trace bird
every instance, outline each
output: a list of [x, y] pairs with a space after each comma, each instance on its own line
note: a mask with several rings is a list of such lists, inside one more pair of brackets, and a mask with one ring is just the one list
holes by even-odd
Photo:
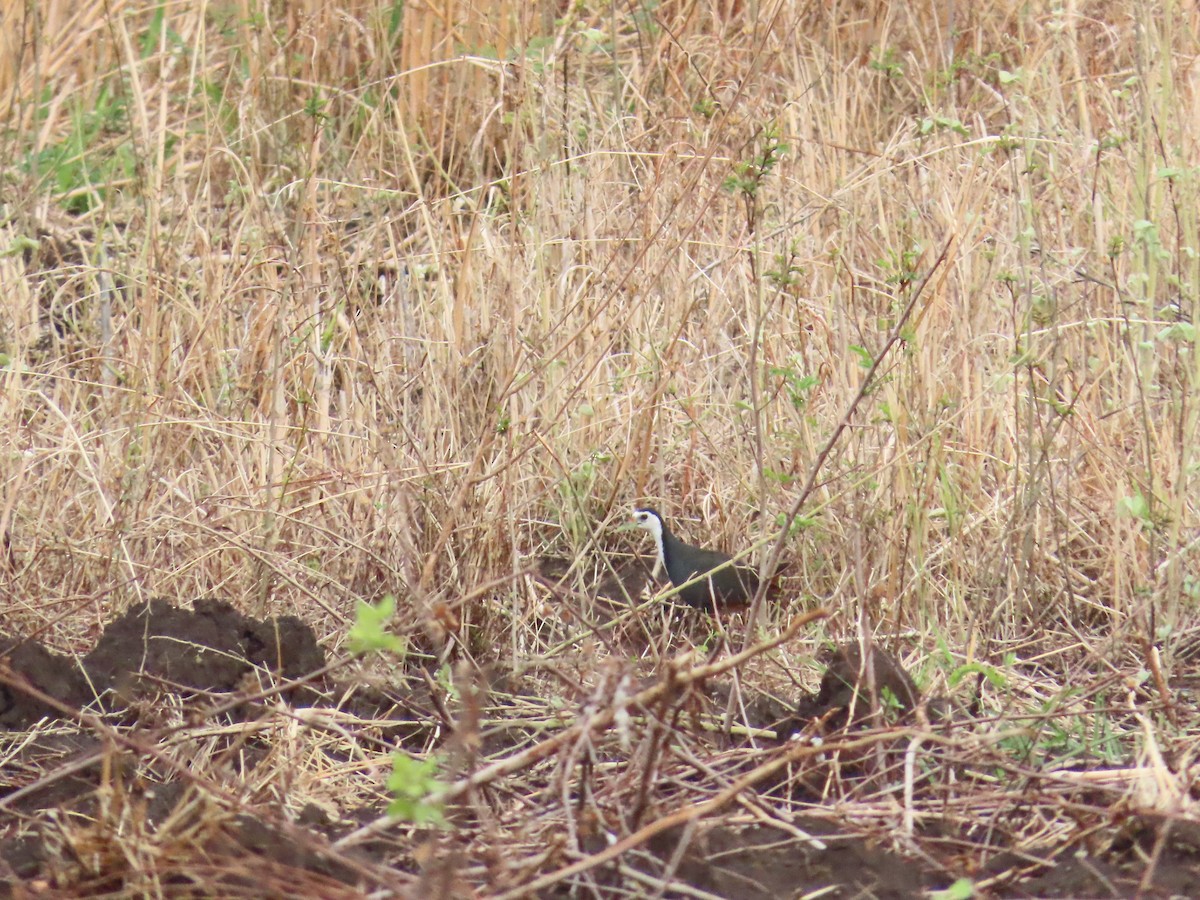
[[[714, 612], [717, 607], [732, 607], [747, 604], [759, 589], [759, 579], [757, 573], [747, 567], [728, 565], [718, 571], [711, 571], [731, 562], [732, 556], [719, 551], [706, 549], [687, 544], [671, 533], [660, 513], [652, 507], [639, 507], [634, 509], [632, 516], [635, 526], [651, 533], [655, 539], [659, 565], [665, 570], [673, 586], [679, 588], [684, 585], [677, 595], [681, 601], [691, 607]], [[710, 573], [707, 578], [687, 584], [705, 573]]]

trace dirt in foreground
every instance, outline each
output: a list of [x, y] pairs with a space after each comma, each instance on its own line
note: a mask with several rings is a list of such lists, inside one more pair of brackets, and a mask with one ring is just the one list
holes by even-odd
[[[1036, 843], [996, 828], [983, 836], [926, 803], [911, 841], [863, 822], [853, 805], [819, 802], [830, 773], [815, 754], [800, 775], [790, 766], [701, 819], [653, 831], [652, 823], [712, 798], [716, 790], [788, 749], [788, 743], [696, 742], [689, 714], [647, 710], [650, 723], [672, 722], [677, 750], [664, 730], [626, 750], [596, 735], [584, 757], [568, 759], [584, 742], [545, 749], [547, 739], [567, 729], [577, 713], [569, 709], [560, 722], [532, 721], [517, 701], [465, 695], [451, 712], [424, 671], [398, 672], [388, 688], [341, 683], [336, 673], [304, 678], [325, 669], [326, 657], [310, 629], [295, 617], [256, 621], [217, 601], [198, 601], [191, 611], [155, 600], [110, 623], [92, 651], [81, 659], [57, 655], [36, 642], [0, 634], [0, 896], [88, 896], [153, 892], [166, 896], [353, 896], [379, 891], [430, 898], [527, 891], [548, 873], [578, 868], [531, 891], [553, 897], [585, 884], [601, 896], [682, 895], [686, 887], [718, 897], [914, 897], [969, 876], [985, 895], [1018, 897], [1193, 896], [1200, 892], [1200, 826], [1136, 816], [1116, 803], [1107, 822], [1094, 823], [1104, 797], [1073, 814], [1088, 827], [1058, 830], [1066, 839]], [[402, 824], [362, 831], [385, 814], [389, 753], [398, 747], [418, 756], [438, 748], [468, 772], [539, 749], [544, 766], [516, 766], [446, 810], [455, 827], [445, 831]], [[903, 801], [896, 770], [857, 763], [837, 772], [843, 780], [879, 781], [879, 796], [896, 812]], [[645, 839], [595, 864], [583, 864], [637, 830]], [[640, 752], [651, 753], [658, 780], [646, 782], [636, 763]], [[776, 814], [782, 803], [809, 811], [786, 820]], [[649, 798], [645, 809], [630, 811], [628, 797]], [[981, 789], [981, 809], [995, 800]], [[542, 818], [560, 823], [537, 832]]]

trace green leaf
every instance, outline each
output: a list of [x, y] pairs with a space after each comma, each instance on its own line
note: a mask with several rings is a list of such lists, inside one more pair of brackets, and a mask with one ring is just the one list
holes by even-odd
[[[813, 527], [817, 524], [817, 519], [808, 516], [798, 515], [792, 520], [791, 527], [789, 531], [789, 536], [793, 536], [803, 530]], [[775, 517], [775, 524], [777, 528], [782, 528], [787, 520], [786, 514], [780, 513]]]
[[440, 761], [434, 754], [421, 761], [400, 750], [393, 753], [393, 769], [387, 780], [387, 788], [393, 798], [388, 808], [388, 815], [416, 825], [431, 825], [444, 828], [449, 826], [444, 814], [444, 806], [441, 798], [446, 793], [446, 785], [436, 776]]
[[969, 136], [969, 131], [957, 118], [945, 116], [923, 117], [918, 125], [918, 134], [924, 136], [940, 130], [947, 130], [952, 131], [964, 137]]
[[405, 642], [403, 638], [386, 630], [386, 626], [395, 614], [396, 604], [395, 597], [389, 594], [382, 598], [377, 606], [359, 600], [356, 606], [356, 620], [348, 635], [348, 645], [351, 653], [358, 655], [374, 652], [388, 652], [403, 655], [405, 651]]
[[1157, 242], [1158, 238], [1157, 231], [1157, 226], [1154, 222], [1144, 219], [1139, 219], [1133, 223], [1133, 231], [1135, 240], [1144, 243], [1153, 242]]
[[35, 239], [21, 235], [14, 238], [11, 244], [2, 252], [0, 252], [0, 257], [4, 257], [17, 256], [28, 252], [31, 253], [35, 251], [40, 247], [40, 243]]
[[1194, 343], [1196, 339], [1196, 328], [1194, 324], [1182, 321], [1174, 323], [1160, 331], [1158, 335], [1158, 340], [1177, 340], [1189, 343]]
[[870, 369], [874, 363], [874, 359], [871, 353], [864, 348], [858, 345], [850, 345], [849, 350], [857, 356], [861, 368], [866, 369]]
[[983, 674], [994, 687], [1003, 688], [1006, 684], [1006, 680], [1002, 674], [994, 668], [977, 662], [958, 666], [949, 676], [947, 680], [949, 687], [954, 688], [969, 674]]
[[1145, 521], [1150, 518], [1150, 506], [1145, 496], [1140, 490], [1131, 495], [1124, 496], [1118, 502], [1118, 514], [1127, 517]]

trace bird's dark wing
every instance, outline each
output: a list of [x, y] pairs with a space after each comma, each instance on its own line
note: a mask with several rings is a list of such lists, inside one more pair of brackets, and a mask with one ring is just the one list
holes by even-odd
[[722, 552], [697, 548], [690, 548], [688, 563], [692, 571], [690, 578], [708, 572], [730, 561], [731, 557]]

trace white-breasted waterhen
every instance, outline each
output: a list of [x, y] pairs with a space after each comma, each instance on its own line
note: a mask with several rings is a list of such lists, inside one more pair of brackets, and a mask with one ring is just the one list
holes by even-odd
[[[732, 560], [731, 556], [719, 551], [705, 549], [687, 544], [673, 535], [667, 527], [662, 515], [654, 508], [640, 507], [633, 511], [634, 524], [652, 534], [655, 539], [659, 563], [665, 570], [673, 586], [677, 588], [684, 585], [677, 595], [682, 602], [692, 607], [713, 611], [717, 608], [726, 608], [744, 605], [752, 599], [759, 587], [758, 573], [743, 566], [729, 565], [714, 571]], [[687, 584], [705, 573], [711, 573], [706, 578]]]

